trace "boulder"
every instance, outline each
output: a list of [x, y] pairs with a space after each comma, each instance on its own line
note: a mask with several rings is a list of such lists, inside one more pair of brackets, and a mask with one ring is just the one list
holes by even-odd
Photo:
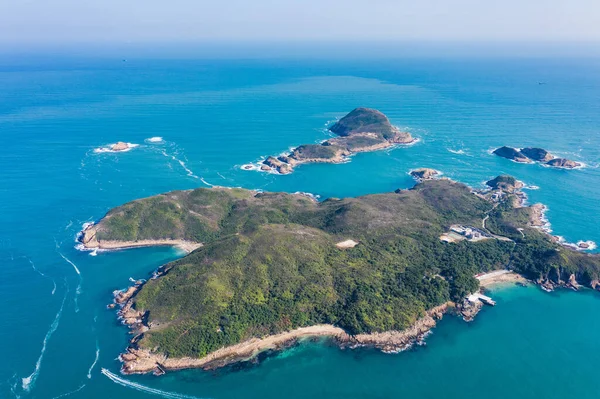
[[547, 162], [555, 158], [554, 156], [544, 149], [532, 147], [527, 147], [529, 148], [524, 148], [520, 150], [521, 153], [530, 159], [535, 161], [542, 162]]
[[530, 163], [532, 162], [529, 158], [519, 151], [517, 149], [505, 146], [504, 146], [492, 151], [496, 155], [505, 158], [518, 162], [525, 163]]
[[418, 180], [430, 180], [434, 178], [440, 174], [440, 172], [436, 170], [428, 168], [420, 168], [410, 172], [410, 175], [414, 178]]
[[129, 149], [129, 145], [127, 143], [119, 141], [111, 146], [111, 150], [114, 151], [124, 151]]
[[556, 158], [547, 162], [546, 164], [553, 167], [571, 169], [576, 168], [581, 166], [581, 164], [577, 162], [563, 158]]

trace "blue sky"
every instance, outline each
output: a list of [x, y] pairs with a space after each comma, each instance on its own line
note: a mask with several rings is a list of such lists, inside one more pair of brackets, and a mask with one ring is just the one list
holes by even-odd
[[287, 41], [385, 40], [470, 41], [600, 41], [600, 0], [332, 0], [85, 0], [0, 0], [0, 44], [105, 42], [136, 43], [157, 41], [259, 41], [264, 40]]

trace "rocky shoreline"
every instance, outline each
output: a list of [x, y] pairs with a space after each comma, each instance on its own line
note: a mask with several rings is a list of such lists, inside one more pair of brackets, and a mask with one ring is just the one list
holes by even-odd
[[131, 307], [131, 299], [144, 284], [137, 284], [115, 296], [115, 302], [120, 302], [121, 308], [118, 313], [123, 323], [129, 326], [134, 337], [125, 353], [121, 354], [119, 358], [123, 364], [121, 372], [125, 374], [138, 374], [153, 373], [158, 376], [170, 370], [178, 370], [192, 368], [201, 368], [207, 370], [223, 367], [235, 363], [253, 359], [259, 354], [268, 350], [281, 350], [305, 338], [326, 337], [330, 338], [342, 349], [346, 348], [353, 349], [361, 347], [369, 347], [379, 349], [386, 353], [397, 353], [407, 349], [416, 343], [422, 343], [425, 337], [448, 310], [453, 308], [454, 304], [450, 302], [429, 310], [425, 316], [418, 320], [410, 327], [401, 331], [393, 331], [369, 334], [349, 335], [341, 328], [331, 325], [318, 325], [300, 328], [286, 332], [261, 338], [254, 338], [235, 345], [219, 349], [202, 358], [170, 358], [163, 354], [153, 352], [147, 349], [139, 348], [137, 344], [142, 334], [151, 328], [146, 323], [145, 315], [135, 311]]

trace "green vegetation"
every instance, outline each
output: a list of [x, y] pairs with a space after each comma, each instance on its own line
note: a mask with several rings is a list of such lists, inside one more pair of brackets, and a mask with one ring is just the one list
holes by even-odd
[[336, 155], [336, 151], [340, 151], [340, 148], [335, 146], [315, 144], [310, 144], [308, 145], [302, 145], [294, 149], [292, 156], [298, 160], [307, 159], [333, 159]]
[[[122, 240], [181, 238], [202, 242], [206, 245], [181, 259], [164, 266], [164, 276], [147, 282], [134, 298], [134, 308], [147, 313], [151, 327], [138, 344], [176, 357], [185, 356], [201, 357], [214, 350], [253, 337], [320, 323], [332, 323], [352, 334], [404, 329], [431, 308], [450, 300], [458, 301], [479, 287], [474, 274], [508, 266], [531, 277], [566, 278], [573, 273], [585, 283], [597, 279], [600, 262], [596, 256], [585, 255], [561, 248], [540, 231], [528, 227], [529, 208], [513, 208], [511, 197], [494, 209], [490, 202], [471, 193], [469, 187], [446, 180], [432, 180], [418, 184], [414, 189], [348, 199], [331, 199], [317, 203], [304, 196], [279, 193], [257, 193], [245, 190], [216, 188], [174, 192], [132, 202], [111, 211], [98, 225], [100, 238]], [[489, 217], [486, 225], [492, 233], [509, 236], [514, 242], [495, 240], [476, 242], [443, 243], [439, 238], [453, 224], [480, 226], [487, 213]], [[360, 243], [352, 249], [338, 249], [335, 244], [349, 238]]]
[[382, 138], [389, 139], [393, 138], [396, 132], [386, 116], [382, 113], [376, 110], [367, 108], [356, 108], [333, 125], [330, 129], [332, 132], [342, 137], [351, 135], [357, 133], [365, 133], [367, 132], [380, 134]]

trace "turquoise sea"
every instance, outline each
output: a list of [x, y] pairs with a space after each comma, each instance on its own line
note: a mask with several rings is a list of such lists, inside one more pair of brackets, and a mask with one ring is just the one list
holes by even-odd
[[[600, 243], [600, 59], [433, 57], [359, 60], [339, 58], [212, 59], [129, 59], [58, 54], [52, 57], [0, 56], [0, 206], [0, 263], [2, 267], [0, 321], [0, 398], [145, 398], [157, 395], [167, 398], [513, 398], [598, 398], [597, 366], [600, 361], [600, 295], [592, 292], [546, 294], [536, 288], [504, 287], [492, 291], [499, 306], [485, 309], [471, 325], [446, 316], [423, 346], [392, 356], [372, 350], [341, 350], [325, 342], [307, 342], [265, 359], [259, 364], [207, 372], [192, 369], [161, 376], [119, 376], [118, 354], [127, 346], [128, 333], [105, 306], [112, 301], [112, 290], [128, 287], [129, 279], [147, 278], [159, 265], [182, 255], [167, 247], [96, 254], [76, 250], [74, 240], [83, 223], [101, 218], [108, 209], [134, 199], [171, 190], [220, 185], [292, 192], [310, 192], [323, 198], [359, 195], [412, 187], [409, 169], [428, 166], [475, 187], [501, 173], [508, 173], [539, 189], [527, 191], [531, 202], [546, 203], [553, 231], [570, 242], [590, 240]], [[349, 163], [338, 165], [304, 165], [288, 177], [241, 170], [241, 166], [298, 145], [327, 139], [326, 125], [358, 106], [378, 108], [421, 140], [416, 145], [354, 156]], [[490, 155], [490, 149], [500, 146], [540, 146], [588, 165], [584, 169], [568, 171], [518, 164]], [[117, 154], [93, 151], [120, 140], [140, 145], [128, 152]], [[100, 373], [102, 367], [111, 371], [112, 379]], [[147, 141], [152, 137], [163, 137], [163, 142]]]

